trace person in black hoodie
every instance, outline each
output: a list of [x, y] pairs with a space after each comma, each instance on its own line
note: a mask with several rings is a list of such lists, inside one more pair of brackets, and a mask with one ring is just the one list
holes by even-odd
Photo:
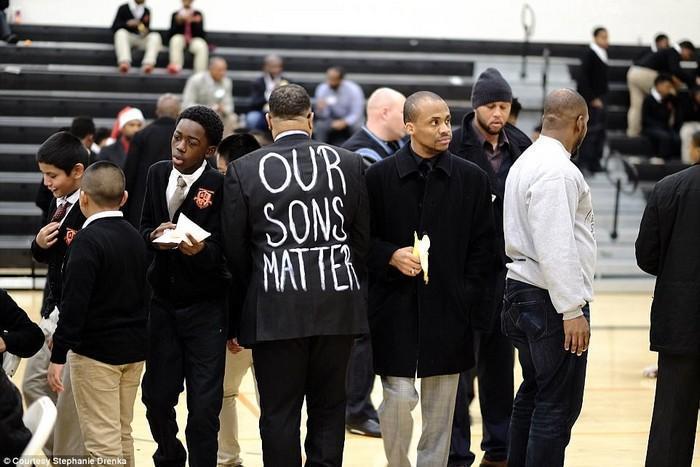
[[[150, 428], [158, 447], [153, 457], [156, 466], [185, 466], [187, 454], [177, 436], [178, 429], [174, 410], [185, 382], [187, 389], [188, 418], [186, 434], [190, 466], [216, 466], [219, 414], [221, 410], [226, 343], [229, 334], [226, 307], [227, 290], [230, 279], [221, 247], [220, 216], [223, 192], [223, 175], [209, 165], [205, 159], [213, 155], [222, 137], [223, 125], [217, 113], [208, 107], [196, 105], [185, 109], [178, 118], [171, 142], [171, 160], [158, 162], [149, 169], [140, 229], [144, 241], [156, 254], [147, 276], [154, 292], [150, 304], [149, 329], [149, 351], [143, 383], [143, 399]], [[153, 243], [169, 229], [173, 229], [182, 214], [212, 235], [201, 242], [190, 236], [189, 241], [178, 244]]]
[[150, 31], [150, 10], [144, 6], [145, 0], [131, 0], [119, 7], [111, 27], [114, 37], [114, 45], [120, 72], [125, 73], [129, 71], [131, 64], [131, 47], [137, 47], [146, 52], [142, 61], [142, 69], [144, 73], [149, 74], [153, 71], [162, 43], [162, 39], [159, 33]]
[[168, 71], [172, 74], [176, 74], [181, 71], [184, 63], [184, 50], [187, 49], [194, 57], [194, 61], [193, 68], [194, 72], [201, 72], [206, 70], [208, 66], [209, 54], [209, 50], [204, 29], [204, 17], [202, 12], [192, 8], [193, 0], [182, 0], [182, 8], [172, 14], [169, 35], [169, 53], [170, 61], [168, 67]]
[[650, 94], [644, 100], [642, 108], [642, 134], [651, 141], [655, 154], [665, 159], [678, 158], [680, 154], [680, 135], [676, 128], [678, 116], [675, 101], [675, 90], [672, 77], [666, 74], [660, 74], [655, 80]]
[[489, 176], [496, 233], [493, 246], [496, 254], [489, 270], [484, 272], [488, 279], [485, 284], [488, 290], [473, 312], [473, 337], [477, 369], [461, 373], [452, 430], [450, 465], [471, 465], [475, 458], [470, 449], [470, 428], [469, 405], [474, 397], [473, 383], [474, 377], [478, 377], [480, 406], [483, 419], [484, 442], [482, 446], [485, 453], [482, 465], [501, 465], [507, 457], [507, 440], [513, 397], [513, 369], [514, 359], [512, 344], [501, 332], [498, 318], [504, 290], [507, 258], [504, 253], [503, 226], [503, 204], [505, 181], [511, 167], [517, 159], [531, 144], [530, 139], [521, 131], [507, 122], [511, 108], [512, 92], [510, 86], [496, 69], [490, 68], [481, 73], [474, 86], [471, 99], [474, 111], [465, 116], [459, 128], [455, 130], [450, 147], [453, 153], [479, 166]]
[[39, 351], [44, 343], [44, 336], [41, 330], [14, 301], [5, 290], [0, 289], [0, 461], [4, 465], [8, 465], [10, 460], [20, 455], [33, 435], [24, 425], [22, 421], [22, 399], [18, 390], [10, 380], [3, 369], [3, 362], [7, 352], [19, 357], [29, 358]]
[[80, 196], [80, 208], [87, 219], [69, 247], [64, 267], [61, 315], [54, 336], [50, 364], [47, 377], [50, 387], [57, 392], [64, 390], [61, 375], [68, 359], [75, 402], [86, 451], [92, 459], [126, 459], [126, 466], [133, 466], [134, 453], [131, 425], [134, 404], [146, 355], [146, 249], [137, 230], [126, 221], [119, 209], [126, 200], [124, 174], [116, 164], [104, 161], [95, 163], [85, 171]]
[[588, 104], [589, 114], [588, 133], [580, 149], [579, 166], [584, 169], [594, 173], [602, 171], [601, 161], [606, 137], [605, 131], [606, 117], [605, 97], [608, 91], [608, 59], [607, 50], [609, 45], [608, 38], [608, 33], [605, 28], [599, 27], [593, 31], [593, 41], [581, 59], [581, 65], [577, 78], [577, 90], [584, 98]]

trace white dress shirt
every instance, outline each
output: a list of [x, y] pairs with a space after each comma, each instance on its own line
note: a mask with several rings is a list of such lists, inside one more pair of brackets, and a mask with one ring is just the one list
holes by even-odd
[[183, 174], [174, 168], [172, 170], [170, 174], [168, 184], [166, 190], [166, 201], [168, 205], [176, 190], [178, 177], [180, 176], [184, 179], [186, 186], [186, 193], [199, 178], [205, 169], [207, 162], [205, 159], [199, 168], [191, 174]]
[[84, 229], [91, 223], [96, 220], [104, 218], [108, 218], [112, 217], [119, 218], [123, 217], [123, 213], [120, 211], [103, 211], [96, 213], [87, 218], [82, 227]]

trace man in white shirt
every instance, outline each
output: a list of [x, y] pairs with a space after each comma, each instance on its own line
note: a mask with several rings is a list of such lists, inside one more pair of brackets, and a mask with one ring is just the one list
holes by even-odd
[[503, 330], [518, 350], [524, 379], [515, 398], [510, 428], [509, 467], [556, 467], [564, 465], [564, 453], [570, 439], [570, 433], [582, 407], [588, 347], [590, 335], [588, 302], [592, 301], [596, 248], [590, 190], [578, 168], [571, 161], [571, 155], [577, 151], [587, 132], [588, 113], [585, 100], [573, 90], [561, 89], [552, 92], [545, 100], [542, 135], [513, 165], [506, 183], [504, 206], [504, 227], [506, 255], [514, 261], [509, 263], [502, 321]]
[[235, 112], [232, 91], [232, 80], [227, 75], [227, 61], [220, 57], [211, 57], [208, 70], [193, 74], [187, 81], [183, 91], [182, 104], [183, 109], [197, 105], [202, 105], [213, 109], [219, 116], [224, 124], [224, 135], [231, 134], [237, 125], [237, 116]]

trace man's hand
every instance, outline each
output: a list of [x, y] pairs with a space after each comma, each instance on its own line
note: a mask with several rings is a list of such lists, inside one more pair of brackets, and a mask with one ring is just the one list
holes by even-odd
[[346, 121], [342, 119], [337, 119], [332, 121], [331, 126], [334, 130], [340, 131], [348, 127], [348, 125]]
[[38, 233], [36, 237], [36, 242], [39, 247], [43, 249], [47, 249], [51, 247], [56, 243], [58, 239], [58, 235], [60, 224], [59, 222], [51, 222], [42, 228]]
[[238, 342], [237, 338], [235, 338], [227, 340], [227, 347], [229, 351], [233, 354], [236, 354], [240, 352], [245, 349]]
[[405, 247], [396, 250], [391, 257], [389, 264], [399, 270], [403, 274], [410, 277], [414, 277], [422, 271], [420, 260], [413, 255], [413, 247]]
[[62, 382], [62, 375], [64, 364], [60, 364], [50, 363], [48, 368], [47, 375], [48, 383], [50, 388], [55, 392], [59, 393], [63, 391], [64, 389]]
[[140, 23], [140, 21], [136, 19], [131, 19], [126, 22], [127, 27], [132, 28], [137, 28]]
[[588, 350], [590, 338], [590, 328], [587, 319], [583, 316], [576, 317], [578, 318], [563, 321], [565, 338], [564, 341], [564, 349], [580, 356], [586, 351]]
[[184, 254], [188, 256], [192, 256], [198, 254], [204, 249], [205, 245], [204, 241], [198, 243], [193, 236], [188, 233], [187, 236], [187, 240], [179, 244], [179, 250]]
[[592, 108], [603, 108], [603, 103], [601, 99], [600, 98], [596, 98], [592, 100], [590, 104]]
[[[152, 242], [156, 239], [162, 236], [167, 229], [175, 229], [176, 225], [171, 222], [164, 222], [150, 233], [150, 239]], [[158, 243], [154, 243], [154, 247], [161, 250], [166, 250], [176, 248], [177, 244], [168, 243], [166, 244]]]

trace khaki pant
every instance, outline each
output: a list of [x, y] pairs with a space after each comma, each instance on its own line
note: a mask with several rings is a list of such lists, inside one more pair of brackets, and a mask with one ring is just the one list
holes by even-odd
[[682, 162], [689, 164], [696, 162], [691, 160], [690, 153], [692, 138], [695, 133], [700, 131], [700, 122], [687, 122], [683, 124], [680, 130], [681, 146], [681, 150]]
[[146, 52], [142, 61], [142, 65], [156, 65], [157, 57], [162, 45], [162, 40], [160, 34], [156, 32], [151, 32], [145, 36], [137, 34], [131, 33], [125, 29], [118, 29], [114, 35], [114, 45], [118, 64], [125, 63], [131, 64], [132, 57], [131, 50], [134, 46]]
[[252, 351], [248, 348], [236, 354], [226, 351], [226, 362], [224, 379], [222, 408], [220, 414], [220, 429], [218, 437], [219, 448], [218, 446], [217, 465], [222, 466], [238, 466], [242, 464], [240, 456], [240, 446], [238, 440], [238, 428], [237, 405], [236, 400], [239, 393], [240, 384], [248, 369], [252, 367]]
[[[417, 467], [445, 467], [448, 462], [454, 412], [459, 379], [459, 373], [422, 378], [420, 399], [422, 416], [422, 430], [417, 449]], [[378, 410], [384, 447], [389, 467], [412, 467], [408, 458], [408, 453], [413, 431], [413, 419], [411, 413], [419, 401], [419, 393], [415, 390], [415, 378], [382, 376], [383, 394], [383, 401]]]
[[631, 137], [635, 137], [640, 135], [642, 126], [642, 107], [644, 99], [651, 91], [651, 89], [654, 85], [654, 79], [658, 76], [658, 72], [652, 69], [632, 65], [629, 69], [626, 76], [630, 99], [630, 105], [627, 117], [628, 122], [627, 129], [627, 135]]
[[139, 362], [122, 365], [109, 365], [69, 351], [70, 369], [76, 406], [87, 453], [92, 459], [126, 459], [126, 467], [134, 466], [134, 450], [131, 425], [135, 400], [145, 362]]
[[[188, 48], [189, 52], [193, 54], [194, 58], [193, 71], [198, 72], [208, 70], [209, 50], [207, 42], [203, 38], [196, 37], [191, 40]], [[181, 34], [176, 34], [169, 40], [169, 63], [177, 66], [182, 69], [184, 62], [184, 52], [186, 45], [185, 37]]]
[[53, 436], [50, 436], [43, 449], [48, 458], [54, 456], [84, 456], [85, 452], [73, 394], [70, 373], [70, 365], [66, 364], [63, 371], [62, 380], [65, 390], [58, 395], [48, 387], [47, 372], [50, 361], [51, 352], [46, 343], [39, 352], [27, 360], [22, 385], [22, 391], [27, 407], [43, 396], [48, 396], [56, 404], [57, 416], [53, 431]]

